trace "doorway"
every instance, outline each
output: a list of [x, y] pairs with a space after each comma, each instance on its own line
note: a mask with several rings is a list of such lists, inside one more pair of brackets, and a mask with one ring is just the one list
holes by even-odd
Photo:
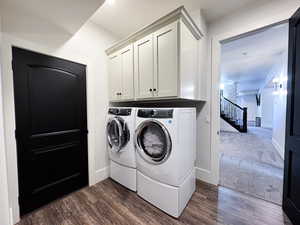
[[14, 47], [12, 48], [13, 58], [13, 68], [16, 124], [16, 130], [15, 134], [17, 143], [19, 189], [19, 195], [20, 213], [23, 215], [56, 199], [71, 192], [88, 185], [87, 129], [86, 100], [86, 66], [65, 60]]
[[221, 42], [220, 112], [220, 144], [219, 148], [220, 158], [220, 185], [277, 204], [282, 205], [285, 132], [287, 81], [288, 47], [288, 23], [281, 23], [248, 34], [242, 37]]

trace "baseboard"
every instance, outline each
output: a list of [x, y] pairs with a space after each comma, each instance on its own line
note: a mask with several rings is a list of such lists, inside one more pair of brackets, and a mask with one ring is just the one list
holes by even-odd
[[105, 167], [105, 168], [100, 169], [95, 172], [95, 175], [96, 183], [100, 182], [108, 178], [109, 176], [109, 167]]
[[261, 128], [270, 129], [272, 129], [272, 126], [268, 126], [267, 124], [267, 126], [263, 125], [265, 126], [261, 125]]
[[19, 204], [17, 203], [15, 204], [11, 207], [10, 207], [9, 211], [10, 215], [10, 219], [11, 225], [16, 224], [19, 222], [20, 222], [20, 211]]
[[275, 148], [283, 160], [284, 160], [284, 150], [273, 137], [272, 139], [272, 143]]
[[217, 179], [211, 172], [211, 171], [197, 167], [195, 167], [196, 174], [196, 178], [207, 183], [215, 185], [218, 185], [219, 183]]

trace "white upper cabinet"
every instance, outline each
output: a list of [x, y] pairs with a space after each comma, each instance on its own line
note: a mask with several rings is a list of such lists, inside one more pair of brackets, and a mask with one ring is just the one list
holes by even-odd
[[149, 98], [153, 97], [154, 72], [153, 61], [153, 41], [152, 34], [134, 43], [135, 59], [135, 97], [138, 98]]
[[134, 61], [133, 54], [133, 46], [132, 44], [122, 49], [120, 53], [121, 61], [122, 80], [121, 97], [122, 100], [134, 100], [134, 64], [133, 59]]
[[179, 8], [146, 27], [114, 45], [105, 52], [109, 55], [110, 63], [109, 71], [110, 91], [110, 101], [152, 100], [167, 99], [179, 99], [200, 100], [199, 79], [199, 62], [198, 58], [199, 42], [202, 37], [202, 33], [183, 7]]
[[112, 101], [117, 101], [134, 100], [134, 75], [133, 52], [133, 46], [132, 44], [109, 56], [109, 99]]
[[122, 84], [121, 75], [122, 77], [121, 68], [121, 58], [118, 52], [109, 56], [109, 96], [110, 100], [114, 101], [116, 100], [120, 100], [121, 98], [122, 86], [121, 88]]
[[153, 34], [154, 44], [154, 84], [153, 88], [154, 92], [154, 97], [178, 97], [178, 36], [177, 28], [179, 23], [177, 21], [160, 29]]

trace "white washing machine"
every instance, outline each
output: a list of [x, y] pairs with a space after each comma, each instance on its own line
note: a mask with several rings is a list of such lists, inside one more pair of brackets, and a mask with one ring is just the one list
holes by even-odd
[[145, 108], [141, 109], [137, 109], [135, 138], [135, 143], [137, 159], [137, 191], [138, 195], [170, 215], [174, 217], [179, 217], [195, 190], [196, 183], [194, 167], [196, 156], [196, 112], [195, 108], [156, 108], [148, 109]]
[[136, 108], [121, 108], [109, 108], [108, 113], [107, 123], [106, 130], [108, 146], [109, 155], [110, 159], [110, 177], [114, 180], [131, 190], [136, 192], [136, 159], [134, 143], [134, 136], [135, 124]]

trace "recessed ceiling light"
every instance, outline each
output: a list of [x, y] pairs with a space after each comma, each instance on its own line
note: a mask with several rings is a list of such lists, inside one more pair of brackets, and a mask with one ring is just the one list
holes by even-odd
[[109, 5], [113, 5], [115, 2], [115, 0], [106, 0], [106, 1]]

